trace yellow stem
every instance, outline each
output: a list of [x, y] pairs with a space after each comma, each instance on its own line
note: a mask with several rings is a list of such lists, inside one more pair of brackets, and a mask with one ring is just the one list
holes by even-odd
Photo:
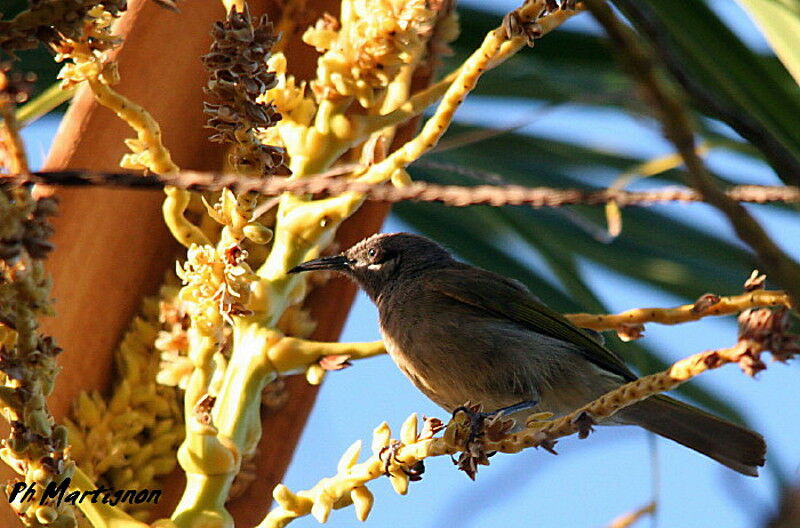
[[456, 111], [466, 96], [474, 87], [489, 61], [496, 53], [503, 39], [498, 29], [486, 36], [481, 47], [464, 63], [452, 85], [448, 89], [435, 114], [426, 122], [418, 136], [405, 144], [381, 162], [371, 167], [360, 179], [373, 183], [384, 181], [389, 178], [398, 169], [403, 168], [434, 147], [449, 125]]
[[225, 507], [224, 503], [227, 497], [231, 479], [224, 475], [216, 475], [212, 476], [187, 473], [185, 491], [171, 519], [177, 527], [182, 528], [208, 527], [212, 528], [233, 528], [234, 520]]
[[654, 514], [656, 510], [656, 502], [653, 501], [631, 512], [626, 513], [614, 519], [608, 526], [608, 528], [628, 528], [646, 516]]
[[353, 359], [362, 359], [386, 353], [384, 343], [380, 341], [357, 343], [342, 343], [309, 341], [292, 337], [283, 337], [269, 349], [269, 359], [279, 373], [284, 374], [296, 373], [303, 370], [324, 356], [333, 355], [346, 355]]
[[272, 249], [267, 259], [257, 273], [263, 279], [255, 287], [254, 297], [264, 299], [264, 305], [262, 309], [269, 313], [268, 326], [274, 327], [284, 310], [288, 301], [287, 295], [296, 285], [299, 278], [295, 276], [287, 276], [286, 271], [299, 264], [307, 258], [316, 257], [320, 247], [325, 247], [332, 241], [336, 228], [358, 208], [364, 200], [363, 194], [348, 192], [331, 198], [309, 201], [288, 193], [281, 195]]
[[[404, 145], [383, 161], [371, 167], [360, 179], [372, 183], [384, 181], [390, 178], [398, 169], [402, 169], [435, 147], [441, 137], [449, 126], [455, 113], [468, 93], [473, 90], [480, 76], [486, 71], [498, 65], [515, 53], [524, 45], [525, 39], [521, 37], [508, 38], [503, 27], [499, 27], [488, 33], [479, 49], [474, 52], [455, 73], [455, 77], [448, 87], [435, 113], [426, 123], [418, 136]], [[564, 11], [560, 11], [537, 22], [549, 32], [575, 13]], [[536, 15], [542, 6], [542, 1], [531, 1], [516, 12], [522, 20]], [[403, 117], [414, 110], [413, 106], [402, 105], [399, 110]], [[378, 121], [379, 125], [387, 126], [385, 122]], [[428, 96], [435, 95], [437, 91], [431, 91]], [[426, 101], [418, 99], [418, 104]]]
[[[136, 131], [138, 141], [150, 154], [148, 169], [158, 174], [169, 175], [177, 173], [180, 169], [173, 163], [169, 151], [162, 145], [160, 126], [144, 108], [116, 92], [111, 87], [94, 77], [87, 80], [98, 102], [113, 111]], [[190, 192], [167, 185], [165, 192], [167, 196], [163, 206], [165, 221], [173, 236], [184, 246], [189, 247], [192, 243], [201, 244], [210, 244], [200, 229], [185, 218], [184, 214], [189, 204]]]
[[19, 132], [16, 116], [12, 104], [0, 100], [0, 116], [3, 122], [0, 128], [0, 143], [5, 148], [6, 168], [9, 174], [14, 175], [23, 175], [30, 174], [23, 142]]
[[234, 338], [233, 352], [227, 367], [225, 378], [221, 387], [212, 414], [213, 422], [219, 431], [219, 435], [229, 439], [241, 453], [246, 450], [249, 425], [251, 421], [260, 421], [259, 409], [263, 387], [277, 375], [268, 355], [269, 348], [276, 340], [276, 333], [257, 324], [241, 319], [234, 324]]
[[160, 127], [155, 119], [142, 107], [126, 98], [98, 79], [90, 77], [87, 81], [99, 103], [115, 112], [117, 116], [130, 125], [137, 133], [137, 138], [150, 152], [152, 160], [148, 169], [158, 174], [167, 175], [179, 172], [179, 168], [172, 160], [169, 152], [162, 144]]
[[581, 313], [565, 315], [576, 326], [597, 330], [612, 330], [629, 325], [635, 325], [651, 322], [669, 325], [673, 325], [698, 320], [704, 317], [714, 315], [727, 315], [741, 312], [748, 308], [772, 306], [781, 306], [792, 307], [788, 293], [781, 291], [757, 290], [734, 296], [715, 298], [716, 302], [702, 307], [697, 303], [684, 305], [674, 308], [638, 308], [611, 315], [597, 315]]
[[[788, 295], [782, 291], [757, 290], [734, 296], [717, 298], [716, 302], [707, 306], [701, 311], [696, 309], [696, 304], [685, 305], [673, 308], [639, 308], [625, 311], [618, 314], [564, 314], [576, 326], [600, 331], [617, 329], [622, 326], [643, 324], [650, 322], [672, 325], [699, 320], [708, 316], [718, 316], [736, 314], [750, 308], [774, 306], [785, 306], [791, 308]], [[293, 337], [282, 337], [269, 350], [270, 361], [280, 374], [290, 374], [303, 370], [324, 356], [333, 355], [346, 355], [353, 359], [362, 359], [386, 353], [383, 341], [356, 343], [323, 342], [311, 341]]]
[[[95, 502], [91, 500], [78, 501], [78, 506], [83, 513], [89, 520], [94, 528], [147, 528], [148, 525], [135, 519], [120, 509], [108, 504], [104, 504], [102, 500]], [[84, 492], [90, 492], [98, 489], [96, 485], [80, 468], [76, 467], [70, 485], [70, 490]]]
[[[362, 122], [363, 132], [365, 136], [389, 126], [397, 126], [420, 114], [444, 95], [461, 73], [466, 65], [462, 65], [439, 81], [415, 93], [396, 109], [382, 115], [372, 116], [353, 116], [354, 120]], [[525, 38], [514, 38], [504, 41], [486, 66], [486, 71], [495, 68], [519, 51], [525, 44]], [[581, 12], [581, 10], [571, 11], [563, 10], [544, 17], [539, 22], [543, 36], [562, 24], [571, 17]]]
[[189, 357], [194, 365], [184, 396], [184, 413], [188, 421], [198, 402], [207, 394], [210, 381], [215, 369], [213, 357], [219, 346], [214, 337], [202, 334], [193, 324], [188, 331], [189, 348]]

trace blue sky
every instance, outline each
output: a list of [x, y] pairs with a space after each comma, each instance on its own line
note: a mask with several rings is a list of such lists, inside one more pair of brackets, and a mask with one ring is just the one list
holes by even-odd
[[[601, 427], [587, 440], [565, 439], [558, 444], [559, 456], [532, 449], [515, 455], [496, 455], [490, 467], [482, 468], [474, 483], [444, 458], [428, 460], [424, 480], [411, 484], [408, 497], [396, 496], [386, 478], [374, 482], [370, 487], [377, 499], [367, 526], [475, 526], [598, 527], [607, 524], [612, 518], [646, 503], [653, 494], [653, 468], [658, 467], [659, 522], [662, 527], [754, 527], [774, 507], [775, 483], [768, 474], [758, 479], [744, 478], [689, 450], [667, 441], [657, 440], [654, 466], [651, 436], [632, 427]], [[447, 418], [444, 412], [416, 391], [386, 356], [354, 363], [354, 367], [328, 375], [284, 483], [293, 490], [305, 489], [334, 472], [339, 457], [354, 440], [361, 438], [368, 446], [372, 429], [385, 419], [395, 431], [411, 412]], [[743, 376], [734, 366], [703, 375], [700, 382], [742, 409], [754, 428], [766, 436], [770, 453], [796, 481], [800, 480], [800, 453], [796, 440], [800, 435], [800, 416], [796, 365], [773, 364], [755, 380]], [[583, 124], [598, 117], [595, 110], [572, 105], [549, 111], [523, 130], [538, 133], [546, 130], [616, 152], [652, 156], [671, 152], [656, 130], [646, 124], [609, 114], [602, 121], [613, 134], [585, 130]], [[667, 358], [678, 359], [699, 351], [731, 343], [736, 339], [733, 318], [713, 319], [672, 327], [649, 325], [644, 339]], [[673, 306], [686, 301], [651, 289], [597, 266], [582, 262], [581, 273], [613, 312], [640, 306]], [[781, 245], [796, 258], [800, 258], [800, 223], [796, 214], [774, 212], [760, 206], [749, 207]], [[710, 165], [722, 173], [748, 183], [777, 183], [769, 169], [735, 155], [715, 151], [709, 158]], [[342, 340], [361, 341], [378, 339], [376, 311], [361, 292], [351, 311]], [[693, 219], [697, 224], [729, 239], [735, 239], [725, 220], [704, 204], [656, 206], [663, 211]], [[479, 106], [467, 102], [458, 119], [500, 127], [519, 118], [500, 105], [488, 113], [485, 100]], [[57, 121], [46, 118], [23, 132], [33, 159], [44, 156]], [[716, 2], [726, 19], [733, 20], [757, 48], [763, 44], [731, 2]], [[350, 527], [357, 523], [351, 508], [333, 513], [328, 524], [334, 527]], [[391, 232], [408, 229], [391, 216], [383, 230]], [[314, 526], [317, 522], [311, 517], [296, 521], [296, 526]], [[592, 30], [580, 17], [571, 24]], [[638, 137], [636, 143], [623, 138]]]

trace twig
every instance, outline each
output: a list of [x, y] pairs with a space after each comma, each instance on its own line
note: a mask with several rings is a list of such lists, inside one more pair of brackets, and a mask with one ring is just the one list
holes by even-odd
[[[719, 316], [740, 313], [748, 309], [781, 306], [785, 308], [791, 308], [788, 295], [784, 292], [759, 289], [734, 296], [722, 297], [712, 294], [704, 294], [695, 303], [671, 308], [636, 308], [616, 314], [594, 314], [580, 313], [563, 315], [571, 322], [577, 326], [598, 331], [615, 330], [623, 337], [636, 338], [643, 333], [643, 324], [651, 322], [673, 325], [699, 320], [708, 316]], [[279, 373], [287, 375], [318, 364], [325, 357], [339, 358], [347, 361], [367, 358], [386, 353], [383, 341], [359, 343], [317, 342], [291, 337], [282, 337], [269, 351], [270, 361]]]
[[633, 511], [624, 514], [615, 518], [608, 526], [608, 528], [628, 528], [638, 521], [645, 517], [645, 516], [654, 514], [656, 510], [656, 502], [651, 502]]
[[693, 355], [672, 365], [668, 370], [638, 379], [610, 392], [590, 403], [534, 432], [525, 431], [511, 435], [511, 443], [506, 444], [506, 440], [502, 441], [496, 446], [490, 444], [486, 448], [506, 450], [515, 445], [532, 446], [541, 446], [550, 441], [579, 432], [581, 417], [588, 415], [595, 423], [609, 418], [621, 410], [654, 395], [671, 390], [708, 370], [715, 369], [730, 363], [739, 363], [759, 354], [764, 350], [763, 346], [754, 342], [743, 340], [733, 347], [708, 351]]
[[638, 308], [625, 311], [618, 314], [598, 315], [582, 313], [565, 315], [575, 326], [601, 331], [614, 329], [623, 337], [636, 338], [643, 332], [643, 323], [654, 322], [667, 325], [673, 325], [698, 320], [709, 315], [726, 315], [739, 313], [747, 309], [758, 307], [777, 306], [792, 307], [788, 294], [782, 291], [759, 290], [723, 298], [713, 294], [705, 294], [694, 303], [672, 308]]
[[[158, 189], [167, 185], [195, 191], [213, 191], [228, 188], [238, 193], [251, 192], [272, 196], [285, 192], [316, 194], [323, 193], [334, 195], [349, 192], [366, 193], [370, 200], [393, 202], [408, 200], [442, 203], [453, 206], [486, 205], [529, 205], [535, 207], [556, 207], [568, 205], [596, 205], [614, 202], [621, 206], [645, 205], [660, 202], [695, 202], [703, 200], [701, 194], [694, 190], [680, 187], [638, 192], [608, 189], [599, 191], [508, 185], [461, 186], [432, 184], [418, 181], [405, 188], [356, 181], [346, 178], [332, 177], [327, 174], [293, 181], [285, 178], [255, 179], [231, 173], [183, 171], [173, 175], [141, 174], [122, 172], [64, 171], [52, 172], [42, 171], [30, 175], [3, 179], [6, 184], [41, 184], [67, 186], [103, 185], [139, 189]], [[758, 203], [780, 202], [787, 203], [800, 203], [800, 188], [792, 186], [770, 186], [742, 185], [729, 188], [726, 193], [731, 199], [743, 202]]]
[[17, 123], [21, 127], [29, 125], [56, 108], [60, 105], [70, 100], [76, 92], [76, 88], [72, 87], [63, 89], [60, 82], [54, 83], [43, 92], [19, 108], [16, 112]]
[[683, 158], [688, 172], [689, 183], [702, 195], [704, 200], [718, 209], [727, 217], [739, 237], [756, 252], [766, 271], [788, 291], [797, 306], [800, 301], [800, 265], [780, 249], [744, 207], [719, 189], [697, 154], [694, 135], [689, 114], [682, 102], [657, 73], [651, 55], [641, 44], [634, 32], [624, 25], [608, 6], [600, 0], [587, 0], [586, 5], [600, 24], [605, 28], [625, 67], [640, 84], [649, 101], [653, 105], [662, 124], [664, 134], [674, 145]]
[[25, 178], [29, 173], [27, 158], [17, 123], [13, 106], [2, 92], [5, 87], [6, 78], [0, 71], [0, 146], [4, 152], [0, 156], [0, 166], [5, 165], [9, 175], [1, 175], [4, 182], [16, 178]]
[[[400, 180], [397, 175], [402, 174], [406, 167], [425, 153], [434, 148], [451, 123], [456, 111], [462, 104], [466, 95], [472, 91], [483, 73], [500, 63], [507, 55], [508, 49], [519, 50], [524, 44], [533, 45], [533, 39], [541, 37], [543, 33], [542, 24], [546, 24], [550, 30], [569, 17], [553, 16], [559, 20], [553, 26], [545, 22], [550, 4], [542, 0], [532, 0], [506, 16], [502, 25], [487, 34], [481, 45], [463, 64], [458, 70], [452, 85], [446, 90], [439, 105], [431, 118], [426, 121], [417, 137], [403, 145], [382, 161], [369, 167], [366, 172], [359, 176], [360, 180], [370, 182], [384, 181], [389, 177]], [[569, 11], [560, 9], [555, 11], [555, 16]]]

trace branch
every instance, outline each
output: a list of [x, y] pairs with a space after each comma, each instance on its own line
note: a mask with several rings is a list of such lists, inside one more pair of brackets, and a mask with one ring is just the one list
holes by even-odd
[[0, 70], [0, 151], [0, 167], [5, 166], [9, 175], [2, 174], [2, 181], [8, 181], [16, 177], [24, 178], [30, 173], [23, 141], [19, 132], [19, 126], [16, 119], [14, 106], [5, 92], [7, 85], [7, 76]]
[[720, 297], [714, 294], [705, 294], [694, 303], [672, 308], [637, 308], [610, 315], [599, 315], [582, 313], [565, 315], [576, 326], [600, 331], [616, 330], [622, 339], [639, 337], [643, 329], [642, 324], [650, 322], [672, 325], [699, 320], [704, 317], [735, 314], [751, 308], [774, 306], [793, 308], [788, 294], [783, 291], [771, 291], [759, 289], [734, 296]]
[[646, 516], [655, 514], [657, 505], [655, 501], [653, 501], [633, 511], [624, 514], [612, 520], [612, 521], [608, 526], [608, 528], [628, 528]]
[[[754, 308], [781, 306], [787, 308], [793, 308], [786, 292], [759, 289], [734, 296], [721, 297], [714, 294], [705, 294], [694, 303], [671, 308], [636, 308], [616, 314], [565, 314], [566, 318], [577, 326], [598, 331], [615, 330], [624, 341], [642, 336], [644, 323], [653, 322], [668, 325], [672, 325], [699, 320], [705, 317], [736, 314]], [[269, 358], [276, 371], [282, 375], [295, 373], [306, 369], [307, 378], [318, 383], [326, 370], [337, 370], [349, 366], [349, 360], [363, 359], [386, 353], [385, 347], [382, 341], [351, 343], [309, 341], [294, 337], [283, 337], [269, 349]]]
[[269, 359], [277, 373], [283, 375], [305, 370], [307, 379], [311, 385], [319, 385], [326, 371], [337, 370], [350, 366], [350, 359], [362, 359], [386, 353], [383, 341], [379, 341], [359, 343], [344, 343], [311, 341], [293, 337], [284, 337], [269, 349]]
[[800, 265], [780, 249], [745, 208], [719, 189], [696, 151], [695, 140], [689, 113], [680, 100], [657, 72], [651, 55], [641, 44], [634, 32], [622, 23], [606, 4], [600, 0], [587, 0], [586, 5], [596, 19], [605, 29], [618, 51], [624, 66], [639, 83], [653, 106], [662, 125], [664, 134], [674, 145], [683, 158], [687, 169], [689, 182], [703, 197], [704, 201], [714, 206], [727, 217], [739, 237], [755, 251], [767, 272], [786, 288], [796, 305], [800, 304]]
[[[233, 173], [183, 171], [170, 175], [80, 171], [37, 172], [29, 175], [5, 178], [4, 182], [10, 185], [37, 184], [67, 186], [81, 186], [102, 185], [135, 189], [158, 189], [167, 186], [196, 191], [217, 191], [227, 188], [238, 193], [254, 192], [270, 196], [288, 192], [300, 194], [327, 194], [334, 195], [350, 192], [365, 193], [370, 200], [392, 202], [411, 200], [426, 202], [438, 202], [452, 206], [487, 205], [528, 205], [534, 207], [557, 207], [569, 205], [601, 205], [613, 202], [622, 207], [652, 204], [662, 202], [697, 202], [703, 199], [700, 193], [689, 188], [674, 187], [651, 191], [634, 192], [617, 189], [607, 189], [596, 191], [543, 187], [528, 187], [513, 185], [490, 185], [470, 186], [440, 185], [417, 181], [406, 187], [399, 188], [379, 183], [369, 183], [341, 177], [330, 177], [329, 174], [342, 174], [335, 169], [329, 172], [302, 179], [273, 178], [255, 179]], [[752, 203], [800, 203], [800, 187], [743, 185], [730, 187], [725, 193], [733, 200]]]

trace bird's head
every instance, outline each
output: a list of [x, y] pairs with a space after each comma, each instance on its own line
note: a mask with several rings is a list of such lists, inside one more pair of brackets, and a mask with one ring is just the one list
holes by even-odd
[[331, 270], [341, 272], [358, 282], [371, 298], [376, 299], [387, 286], [411, 277], [421, 271], [437, 267], [446, 267], [454, 262], [449, 253], [437, 243], [423, 236], [407, 233], [387, 233], [374, 235], [361, 241], [339, 255], [324, 257], [309, 261], [292, 268], [288, 273], [295, 273], [314, 270]]

